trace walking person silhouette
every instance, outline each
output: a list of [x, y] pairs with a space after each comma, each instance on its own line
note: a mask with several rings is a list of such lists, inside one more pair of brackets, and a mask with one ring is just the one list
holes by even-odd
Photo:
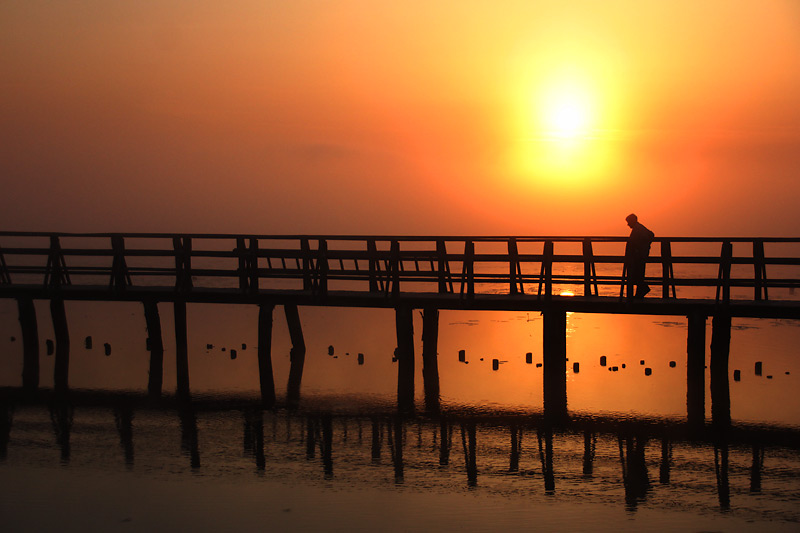
[[[626, 222], [631, 229], [631, 233], [627, 240], [625, 254], [625, 261], [627, 269], [627, 292], [628, 298], [643, 298], [650, 290], [649, 286], [644, 283], [646, 264], [651, 244], [655, 234], [638, 221], [638, 217], [634, 214], [631, 214], [626, 217]], [[634, 286], [636, 289], [634, 295]]]

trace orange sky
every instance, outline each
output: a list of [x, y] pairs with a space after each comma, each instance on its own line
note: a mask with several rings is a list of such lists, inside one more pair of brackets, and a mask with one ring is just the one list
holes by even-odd
[[[633, 210], [658, 235], [797, 235], [800, 139], [800, 6], [796, 1], [629, 2], [458, 2], [387, 2], [359, 1], [110, 2], [98, 0], [51, 2], [28, 0], [0, 4], [0, 155], [1, 167], [0, 228], [18, 230], [301, 233], [493, 234], [626, 234], [624, 216]], [[553, 109], [563, 105], [579, 109], [579, 130], [566, 139], [553, 129]]]

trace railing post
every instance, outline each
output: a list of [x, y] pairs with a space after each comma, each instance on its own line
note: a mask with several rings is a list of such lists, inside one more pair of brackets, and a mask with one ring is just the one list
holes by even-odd
[[190, 237], [173, 237], [173, 246], [175, 253], [176, 284], [175, 287], [178, 292], [186, 292], [192, 289], [191, 268], [191, 263], [192, 241]]
[[113, 255], [112, 266], [112, 272], [110, 285], [115, 291], [120, 292], [124, 291], [126, 287], [132, 285], [131, 279], [127, 267], [125, 256], [124, 236], [120, 235], [111, 236], [112, 251]]
[[67, 269], [64, 255], [60, 245], [60, 241], [58, 236], [50, 236], [50, 248], [46, 267], [44, 284], [47, 288], [57, 290], [63, 285], [70, 285], [70, 280]]
[[544, 241], [539, 283], [539, 287], [538, 296], [541, 297], [543, 283], [545, 290], [545, 299], [550, 299], [552, 296], [552, 287], [553, 283], [552, 276], [552, 267], [554, 252], [554, 245], [552, 239]]
[[393, 297], [398, 297], [400, 288], [400, 272], [402, 264], [401, 262], [400, 255], [399, 241], [392, 239], [390, 249], [390, 259], [391, 281], [391, 291]]
[[467, 239], [469, 240], [465, 240], [463, 264], [462, 265], [461, 294], [462, 298], [465, 294], [465, 288], [466, 290], [466, 296], [470, 298], [474, 297], [474, 241]]
[[766, 283], [766, 270], [764, 248], [764, 241], [760, 239], [753, 240], [754, 279], [754, 299], [758, 301], [762, 300], [762, 293], [764, 301], [768, 299], [768, 293]]
[[732, 243], [726, 240], [722, 243], [716, 295], [716, 300], [718, 304], [720, 300], [720, 291], [722, 295], [722, 300], [724, 304], [728, 304], [730, 301], [730, 282], [732, 258]]
[[0, 249], [0, 284], [11, 284], [11, 280], [8, 268], [1, 247]]
[[[584, 276], [584, 296], [598, 296], [599, 294], [596, 271], [596, 266], [594, 260], [592, 242], [590, 238], [585, 238], [583, 241]], [[592, 292], [592, 287], [594, 288], [594, 292]]]
[[308, 238], [302, 238], [300, 242], [302, 259], [303, 279], [303, 290], [314, 290], [315, 285], [314, 281], [314, 277], [312, 274], [314, 268], [314, 264], [311, 255], [310, 246]]
[[327, 293], [328, 283], [328, 276], [329, 268], [327, 258], [327, 241], [324, 239], [318, 239], [317, 264], [316, 263], [317, 276], [317, 286], [318, 294], [324, 297]]
[[671, 251], [671, 244], [669, 240], [661, 240], [662, 279], [662, 298], [669, 298], [671, 288], [672, 298], [676, 298], [676, 289], [674, 279], [674, 274]]
[[378, 258], [377, 247], [375, 239], [367, 239], [368, 264], [369, 272], [369, 291], [375, 293], [383, 288], [379, 284], [380, 263]]
[[238, 262], [238, 268], [239, 288], [241, 292], [247, 292], [249, 288], [249, 279], [247, 265], [248, 261], [247, 254], [247, 250], [245, 246], [245, 241], [244, 237], [236, 237], [236, 250]]
[[259, 273], [258, 258], [259, 244], [257, 238], [250, 238], [249, 245], [249, 249], [247, 257], [246, 269], [249, 275], [249, 290], [251, 294], [257, 294], [259, 291]]
[[510, 286], [510, 294], [524, 293], [523, 283], [521, 277], [521, 266], [519, 260], [519, 256], [517, 242], [515, 238], [511, 237], [508, 241], [509, 272]]
[[438, 263], [438, 289], [439, 293], [453, 293], [453, 286], [452, 279], [450, 275], [449, 261], [447, 255], [445, 240], [441, 239], [436, 240]]

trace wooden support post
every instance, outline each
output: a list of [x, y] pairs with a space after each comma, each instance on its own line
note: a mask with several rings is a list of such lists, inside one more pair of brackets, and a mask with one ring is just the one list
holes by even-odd
[[422, 371], [423, 377], [425, 400], [425, 407], [427, 412], [438, 412], [440, 408], [440, 388], [438, 366], [438, 326], [439, 310], [433, 307], [426, 307], [423, 312], [423, 331], [422, 335], [423, 343], [423, 349], [422, 353], [423, 367]]
[[687, 414], [689, 423], [693, 425], [703, 425], [705, 417], [705, 378], [706, 332], [706, 316], [694, 313], [688, 316], [687, 356]]
[[300, 390], [303, 372], [306, 349], [298, 309], [296, 305], [284, 305], [284, 310], [289, 330], [292, 346], [290, 353], [290, 367], [287, 391], [287, 401], [290, 407], [295, 407], [298, 405], [300, 397]]
[[258, 327], [258, 360], [262, 405], [267, 408], [272, 408], [275, 404], [275, 392], [271, 354], [272, 327], [274, 306], [271, 304], [259, 304]]
[[26, 393], [34, 393], [38, 388], [40, 376], [38, 328], [35, 309], [33, 300], [29, 298], [21, 298], [17, 300], [19, 316], [19, 320], [21, 327], [23, 346], [23, 367], [22, 376], [23, 388]]
[[54, 297], [50, 302], [51, 315], [53, 322], [56, 345], [55, 355], [54, 378], [54, 389], [58, 392], [63, 392], [68, 390], [68, 384], [70, 345], [69, 334], [63, 298]]
[[395, 308], [396, 316], [398, 379], [397, 396], [398, 406], [401, 411], [414, 411], [414, 358], [413, 335], [413, 321], [412, 308], [407, 306]]
[[174, 301], [174, 315], [176, 347], [176, 366], [177, 386], [176, 390], [177, 398], [181, 401], [188, 401], [190, 397], [188, 354], [187, 320], [186, 313], [186, 301]]
[[560, 419], [566, 416], [567, 412], [566, 379], [566, 312], [559, 309], [546, 309], [543, 314], [543, 335], [544, 411], [547, 418]]
[[730, 410], [730, 397], [728, 372], [731, 331], [731, 315], [723, 312], [714, 316], [712, 322], [712, 334], [710, 362], [710, 376], [712, 423], [717, 428], [727, 428], [731, 423]]
[[158, 308], [158, 302], [151, 300], [143, 302], [145, 317], [150, 349], [150, 362], [148, 384], [148, 392], [151, 397], [156, 398], [161, 396], [163, 384], [163, 356], [164, 352], [161, 323]]

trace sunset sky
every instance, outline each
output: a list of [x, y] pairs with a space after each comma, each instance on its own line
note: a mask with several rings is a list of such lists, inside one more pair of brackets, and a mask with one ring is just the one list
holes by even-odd
[[659, 236], [799, 236], [800, 220], [800, 3], [795, 0], [645, 1], [406, 1], [238, 0], [227, 2], [162, 0], [134, 2], [9, 0], [0, 5], [0, 228], [4, 230], [395, 234], [549, 234], [626, 235], [625, 216], [632, 211]]

